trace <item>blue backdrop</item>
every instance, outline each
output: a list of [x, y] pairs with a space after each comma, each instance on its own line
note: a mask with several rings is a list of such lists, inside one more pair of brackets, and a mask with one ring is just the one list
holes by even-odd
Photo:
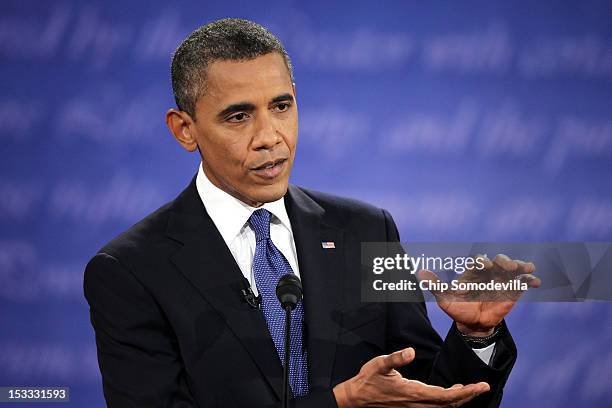
[[[142, 1], [3, 1], [0, 7], [0, 147], [0, 385], [70, 385], [72, 406], [104, 407], [88, 309], [82, 295], [83, 265], [105, 242], [178, 193], [196, 171], [198, 158], [181, 150], [164, 126], [164, 112], [173, 105], [169, 77], [170, 53], [187, 34], [206, 21], [228, 16], [250, 18], [267, 26], [283, 40], [294, 61], [300, 117], [300, 136], [292, 183], [361, 199], [391, 210], [404, 240], [537, 241], [612, 241], [612, 3], [608, 1], [451, 1], [447, 2], [367, 1], [254, 2]], [[507, 319], [519, 349], [519, 359], [507, 386], [503, 407], [607, 407], [612, 405], [612, 307], [609, 302], [520, 304]], [[450, 322], [430, 303], [429, 310], [435, 326], [445, 335]]]

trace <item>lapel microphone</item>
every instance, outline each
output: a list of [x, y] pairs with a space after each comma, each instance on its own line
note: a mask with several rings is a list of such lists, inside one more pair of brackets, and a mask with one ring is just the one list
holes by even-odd
[[254, 309], [259, 309], [261, 301], [261, 296], [255, 296], [255, 295], [252, 289], [249, 281], [245, 278], [243, 278], [243, 285], [242, 283], [241, 293], [245, 302]]

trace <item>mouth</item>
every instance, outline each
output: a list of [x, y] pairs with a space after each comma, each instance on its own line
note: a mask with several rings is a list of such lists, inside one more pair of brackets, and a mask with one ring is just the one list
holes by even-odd
[[277, 177], [284, 169], [286, 165], [287, 159], [283, 158], [272, 161], [269, 161], [257, 167], [251, 169], [255, 174], [265, 179], [273, 179]]

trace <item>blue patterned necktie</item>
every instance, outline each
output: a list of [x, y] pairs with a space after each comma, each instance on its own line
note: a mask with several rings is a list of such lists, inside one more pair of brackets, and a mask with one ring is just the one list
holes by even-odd
[[[262, 299], [262, 310], [271, 336], [281, 362], [284, 363], [284, 356], [285, 312], [282, 308], [276, 296], [276, 286], [281, 276], [288, 273], [293, 273], [290, 264], [270, 239], [270, 221], [271, 215], [266, 209], [257, 209], [249, 219], [249, 223], [256, 236], [256, 245], [253, 263], [253, 269], [257, 288]], [[309, 393], [308, 383], [307, 354], [303, 346], [302, 332], [303, 322], [303, 303], [301, 300], [291, 314], [291, 325], [289, 381], [294, 396], [303, 396]]]

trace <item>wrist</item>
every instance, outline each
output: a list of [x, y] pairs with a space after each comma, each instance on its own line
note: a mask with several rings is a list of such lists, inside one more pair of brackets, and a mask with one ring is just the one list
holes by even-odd
[[338, 384], [332, 389], [338, 408], [351, 408], [348, 396], [347, 389], [347, 382], [343, 382]]

